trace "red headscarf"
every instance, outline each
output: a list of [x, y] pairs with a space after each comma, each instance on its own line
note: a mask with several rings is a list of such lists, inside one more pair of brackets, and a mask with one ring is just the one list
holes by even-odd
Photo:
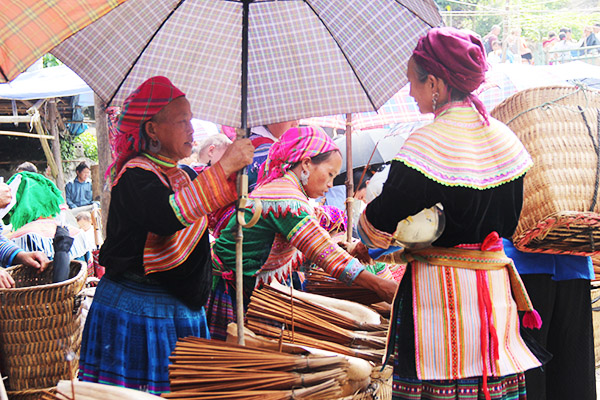
[[322, 129], [314, 127], [302, 127], [300, 128], [291, 128], [284, 133], [280, 138], [278, 142], [274, 143], [270, 148], [267, 160], [262, 164], [259, 171], [257, 183], [262, 185], [282, 176], [296, 163], [307, 157], [311, 158], [320, 154], [335, 150], [339, 150], [337, 146], [333, 141]]
[[145, 139], [141, 133], [141, 127], [174, 99], [186, 95], [180, 90], [174, 86], [168, 78], [161, 76], [155, 76], [142, 83], [124, 102], [121, 113], [117, 122], [113, 145], [113, 150], [116, 158], [107, 172], [114, 179], [126, 162], [140, 153], [145, 148]]
[[472, 92], [478, 88], [485, 80], [485, 73], [488, 68], [483, 45], [477, 37], [451, 27], [443, 27], [430, 29], [425, 36], [421, 37], [413, 53], [414, 60], [429, 73], [444, 80], [450, 87], [468, 94], [468, 98], [472, 101], [479, 113], [488, 121], [486, 109], [482, 102]]

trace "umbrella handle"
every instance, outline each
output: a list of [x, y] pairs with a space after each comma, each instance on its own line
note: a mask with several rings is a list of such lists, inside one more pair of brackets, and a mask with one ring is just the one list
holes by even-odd
[[244, 174], [239, 177], [242, 181], [241, 189], [242, 193], [241, 192], [238, 199], [238, 203], [237, 218], [238, 224], [244, 228], [249, 228], [255, 225], [262, 213], [262, 202], [258, 199], [254, 199], [255, 207], [253, 214], [250, 221], [246, 222], [244, 212], [243, 210], [246, 206], [247, 201], [248, 197], [247, 192], [248, 185], [247, 183], [248, 179], [247, 175]]

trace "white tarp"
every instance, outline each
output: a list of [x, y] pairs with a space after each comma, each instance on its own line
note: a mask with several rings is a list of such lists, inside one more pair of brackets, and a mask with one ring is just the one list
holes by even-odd
[[0, 98], [4, 99], [19, 100], [27, 100], [80, 95], [78, 104], [82, 106], [90, 106], [94, 104], [94, 98], [92, 89], [76, 74], [65, 65], [58, 66], [23, 72], [16, 78], [10, 82], [0, 84]]

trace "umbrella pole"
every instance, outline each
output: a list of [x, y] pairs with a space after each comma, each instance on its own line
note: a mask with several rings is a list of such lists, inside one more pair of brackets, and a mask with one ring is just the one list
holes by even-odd
[[353, 224], [352, 217], [354, 189], [353, 175], [352, 144], [352, 114], [346, 114], [346, 128], [345, 132], [346, 138], [346, 178], [345, 182], [347, 193], [346, 205], [347, 221], [347, 241], [351, 243], [352, 237], [352, 230]]
[[[248, 192], [248, 187], [247, 166], [237, 174], [237, 182], [238, 198], [236, 211], [238, 220], [236, 238], [236, 317], [238, 340], [238, 345], [245, 345], [244, 334], [244, 308], [243, 285], [243, 245], [244, 209]], [[249, 8], [251, 0], [243, 0], [242, 27], [241, 84], [241, 129], [237, 130], [237, 135], [236, 139], [246, 138], [250, 136], [250, 130], [247, 125], [248, 75], [248, 48], [249, 38], [248, 34], [249, 26]]]
[[[245, 345], [244, 334], [244, 317], [243, 264], [243, 225], [239, 222], [237, 223], [236, 242], [236, 297], [236, 317], [238, 340], [238, 344]], [[240, 203], [245, 203], [245, 197], [247, 196], [248, 182], [248, 177], [244, 170], [238, 173], [237, 180], [237, 185], [239, 197], [237, 215], [243, 214], [242, 208], [244, 206]]]

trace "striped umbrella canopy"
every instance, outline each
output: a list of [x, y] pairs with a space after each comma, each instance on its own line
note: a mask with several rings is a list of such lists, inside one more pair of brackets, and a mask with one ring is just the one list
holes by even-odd
[[1, 0], [0, 5], [0, 81], [10, 81], [62, 41], [107, 13], [126, 0]]
[[157, 1], [129, 0], [54, 48], [51, 52], [79, 75], [109, 105], [121, 105], [126, 96], [145, 80], [153, 75], [164, 75], [185, 92], [197, 118], [233, 127], [249, 127], [319, 115], [377, 110], [406, 83], [405, 71], [408, 58], [419, 37], [430, 28], [441, 24], [441, 17], [433, 0], [168, 0]]

